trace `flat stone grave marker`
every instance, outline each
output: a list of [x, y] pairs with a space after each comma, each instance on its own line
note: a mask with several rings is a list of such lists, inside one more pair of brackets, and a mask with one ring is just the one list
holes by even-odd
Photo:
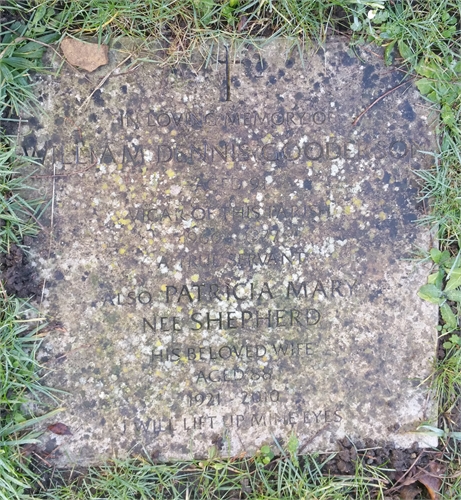
[[294, 432], [303, 450], [334, 451], [340, 438], [383, 442], [399, 447], [436, 444], [415, 429], [434, 414], [434, 406], [423, 383], [430, 373], [436, 345], [437, 308], [417, 298], [417, 289], [425, 283], [429, 268], [411, 260], [415, 248], [430, 249], [430, 234], [415, 224], [418, 214], [418, 184], [414, 170], [429, 167], [434, 143], [429, 110], [410, 81], [400, 86], [405, 73], [384, 65], [376, 48], [361, 47], [355, 56], [342, 41], [334, 40], [304, 56], [278, 42], [258, 51], [251, 48], [214, 54], [210, 65], [171, 67], [149, 62], [129, 68], [120, 63], [127, 55], [123, 48], [110, 50], [110, 64], [90, 74], [65, 65], [58, 76], [38, 76], [36, 91], [44, 110], [21, 125], [20, 152], [43, 159], [30, 182], [50, 204], [41, 222], [45, 229], [31, 247], [31, 259], [44, 288], [35, 305], [57, 326], [47, 336], [38, 356], [48, 371], [46, 384], [65, 391], [60, 419], [73, 434], [61, 436], [46, 431], [44, 438], [47, 449], [56, 449], [57, 464], [94, 463], [102, 459], [146, 451], [164, 460], [206, 457], [212, 450], [224, 456], [252, 453], [264, 444], [285, 443]]

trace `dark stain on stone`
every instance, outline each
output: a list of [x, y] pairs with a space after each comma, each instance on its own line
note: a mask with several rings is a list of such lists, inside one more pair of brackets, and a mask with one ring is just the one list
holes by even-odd
[[58, 126], [63, 124], [64, 122], [64, 118], [62, 117], [56, 117], [54, 121], [55, 124], [58, 125]]
[[398, 233], [398, 221], [394, 219], [391, 219], [383, 222], [385, 222], [386, 229], [389, 229], [389, 236], [394, 239], [397, 237]]
[[282, 169], [287, 167], [287, 161], [285, 157], [278, 157], [275, 162], [275, 165], [276, 169]]
[[240, 81], [237, 77], [233, 76], [232, 78], [231, 76], [231, 82], [235, 88], [239, 88], [241, 86], [241, 82]]
[[122, 93], [126, 95], [127, 93], [127, 85], [122, 85], [120, 88], [122, 92]]
[[212, 445], [216, 446], [216, 448], [220, 450], [224, 448], [224, 444], [225, 444], [222, 436], [218, 434], [214, 434], [212, 437], [211, 442]]
[[273, 85], [274, 84], [277, 82], [277, 78], [273, 75], [269, 76], [268, 82]]
[[[141, 103], [140, 100], [140, 96], [137, 94], [133, 94], [129, 99], [128, 103], [131, 107], [136, 108], [138, 108], [139, 107]], [[131, 110], [131, 114], [133, 111], [134, 110]]]
[[104, 107], [105, 103], [104, 99], [102, 97], [102, 93], [100, 89], [99, 89], [95, 91], [92, 97], [93, 100], [97, 106]]
[[250, 59], [246, 58], [244, 58], [241, 62], [244, 68], [245, 75], [249, 78], [251, 79], [253, 77], [252, 72], [252, 62]]
[[364, 143], [369, 144], [371, 144], [373, 140], [371, 134], [367, 133], [365, 133], [363, 137], [363, 139]]
[[36, 129], [44, 128], [40, 125], [40, 123], [37, 118], [32, 116], [27, 119], [28, 124], [32, 127]]
[[36, 134], [31, 134], [27, 136], [26, 136], [22, 142], [22, 146], [24, 150], [26, 150], [30, 149], [35, 150], [35, 149], [37, 145], [37, 139], [35, 135]]
[[304, 98], [304, 94], [301, 92], [297, 92], [294, 96], [295, 100], [300, 100]]
[[365, 195], [371, 195], [374, 191], [372, 184], [368, 181], [364, 181], [362, 185], [362, 193]]
[[305, 179], [303, 182], [303, 188], [309, 190], [313, 189], [312, 188], [312, 181], [308, 180], [310, 179]]
[[277, 101], [278, 100], [282, 102], [285, 100], [283, 96], [279, 94], [276, 94]]
[[95, 113], [91, 113], [89, 116], [89, 121], [95, 123], [98, 121], [97, 115]]
[[407, 198], [405, 194], [404, 193], [400, 193], [397, 197], [397, 203], [400, 208], [403, 209], [407, 207]]
[[260, 73], [264, 72], [267, 69], [268, 65], [267, 61], [264, 59], [259, 59], [257, 63], [256, 64], [255, 69]]
[[403, 219], [405, 224], [410, 224], [416, 222], [417, 218], [417, 215], [413, 213], [406, 213], [408, 214], [403, 214]]
[[293, 67], [295, 63], [294, 59], [291, 58], [289, 59], [285, 62], [285, 67], [289, 69]]
[[55, 451], [57, 447], [57, 443], [55, 438], [51, 438], [53, 439], [48, 440], [45, 445], [45, 450], [44, 450], [47, 454], [51, 454]]
[[356, 59], [355, 58], [350, 56], [347, 52], [344, 52], [342, 56], [341, 61], [342, 65], [347, 66], [352, 66], [356, 61]]
[[314, 90], [316, 91], [320, 90], [320, 84], [319, 82], [315, 82], [313, 86]]
[[74, 142], [75, 144], [82, 143], [83, 143], [83, 140], [82, 135], [80, 129], [77, 129], [72, 132], [73, 143]]
[[279, 78], [283, 78], [285, 75], [285, 71], [283, 69], [279, 69], [278, 72], [278, 76]]
[[391, 174], [390, 173], [386, 171], [384, 174], [383, 178], [382, 180], [384, 184], [389, 184], [391, 178]]
[[375, 72], [375, 67], [372, 65], [367, 65], [364, 69], [362, 80], [362, 84], [365, 89], [368, 89], [374, 87], [379, 79], [379, 77]]
[[406, 120], [411, 121], [411, 122], [415, 120], [416, 116], [416, 115], [412, 107], [408, 101], [407, 99], [399, 108], [403, 118]]
[[59, 280], [63, 280], [64, 279], [64, 275], [60, 270], [56, 270], [54, 274], [54, 278], [59, 281]]

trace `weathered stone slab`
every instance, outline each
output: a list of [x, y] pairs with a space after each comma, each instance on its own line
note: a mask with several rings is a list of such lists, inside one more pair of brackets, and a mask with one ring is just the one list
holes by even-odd
[[353, 121], [379, 97], [402, 82], [402, 72], [384, 66], [375, 50], [361, 49], [356, 58], [342, 42], [336, 41], [301, 59], [277, 43], [258, 53], [251, 48], [231, 56], [227, 67], [223, 51], [207, 69], [167, 68], [148, 62], [131, 71], [117, 68], [99, 89], [99, 81], [127, 55], [111, 52], [111, 65], [87, 76], [65, 67], [59, 77], [43, 77], [37, 87], [46, 115], [34, 117], [23, 128], [22, 146], [27, 153], [38, 152], [44, 160], [33, 183], [51, 203], [43, 223], [49, 227], [32, 249], [33, 260], [45, 283], [40, 308], [62, 326], [48, 335], [40, 357], [50, 370], [47, 384], [68, 391], [61, 420], [71, 429], [73, 436], [46, 435], [48, 450], [58, 447], [61, 463], [87, 463], [144, 449], [164, 460], [206, 456], [212, 446], [224, 455], [253, 452], [260, 446], [296, 433], [304, 450], [334, 450], [338, 438], [370, 439], [405, 447], [416, 441], [423, 446], [431, 443], [414, 430], [433, 414], [433, 405], [422, 382], [429, 374], [435, 350], [437, 309], [415, 295], [429, 270], [409, 260], [415, 247], [430, 248], [429, 233], [414, 224], [418, 214], [415, 169], [428, 167], [434, 141], [426, 106], [410, 83], [399, 87], [370, 108], [355, 125]]

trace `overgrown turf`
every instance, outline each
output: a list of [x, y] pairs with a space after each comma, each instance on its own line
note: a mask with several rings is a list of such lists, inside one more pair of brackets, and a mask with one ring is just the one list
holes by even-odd
[[[435, 360], [433, 387], [440, 404], [441, 416], [438, 428], [431, 429], [441, 437], [440, 449], [448, 466], [444, 487], [446, 498], [461, 498], [459, 435], [454, 420], [459, 402], [461, 355], [458, 302], [446, 300], [446, 280], [454, 277], [460, 261], [461, 215], [461, 84], [460, 32], [461, 4], [458, 0], [335, 0], [331, 1], [295, 0], [74, 0], [70, 1], [42, 0], [23, 2], [7, 0], [3, 5], [0, 51], [0, 109], [3, 118], [0, 139], [0, 251], [8, 250], [12, 243], [21, 243], [24, 235], [36, 233], [37, 204], [27, 204], [18, 194], [27, 181], [17, 176], [22, 159], [15, 156], [12, 139], [5, 135], [23, 107], [35, 105], [30, 75], [40, 68], [40, 58], [47, 44], [57, 41], [67, 34], [78, 38], [88, 36], [107, 43], [122, 35], [143, 39], [146, 52], [151, 41], [161, 42], [169, 64], [188, 59], [192, 52], [224, 39], [229, 47], [236, 47], [245, 42], [261, 43], [271, 38], [288, 37], [300, 48], [334, 33], [350, 36], [352, 44], [373, 42], [384, 47], [385, 62], [399, 65], [401, 70], [417, 77], [416, 85], [434, 108], [434, 119], [438, 122], [439, 150], [433, 153], [434, 164], [432, 170], [419, 172], [427, 213], [419, 221], [434, 228], [442, 248], [450, 252], [452, 269], [444, 269], [443, 283], [438, 283], [445, 313], [441, 320], [446, 354]], [[41, 498], [77, 499], [180, 498], [245, 498], [261, 499], [300, 498], [332, 499], [341, 498], [383, 498], [387, 484], [383, 469], [367, 467], [358, 459], [354, 476], [339, 478], [324, 476], [322, 465], [315, 457], [298, 458], [296, 442], [292, 440], [287, 450], [278, 449], [282, 456], [273, 459], [271, 449], [262, 449], [256, 457], [172, 464], [156, 464], [145, 458], [111, 463], [88, 471], [71, 484], [42, 490]], [[0, 499], [28, 498], [28, 485], [40, 486], [27, 465], [32, 455], [20, 451], [19, 446], [35, 437], [22, 434], [34, 419], [21, 406], [26, 392], [41, 393], [34, 357], [37, 347], [37, 323], [23, 322], [28, 305], [6, 295], [0, 288], [0, 352], [2, 357], [0, 369]], [[435, 272], [441, 263], [434, 262]]]
[[[29, 486], [33, 475], [27, 465], [27, 461], [22, 456], [20, 446], [31, 445], [36, 442], [37, 434], [23, 431], [44, 420], [48, 416], [35, 417], [29, 413], [25, 416], [22, 406], [26, 401], [30, 401], [30, 394], [39, 400], [42, 395], [50, 396], [49, 392], [40, 382], [38, 374], [38, 365], [34, 358], [40, 342], [40, 318], [25, 319], [24, 314], [29, 308], [24, 301], [7, 296], [2, 286], [0, 286], [0, 441], [0, 498], [6, 500], [23, 497]], [[55, 414], [58, 409], [50, 413]]]

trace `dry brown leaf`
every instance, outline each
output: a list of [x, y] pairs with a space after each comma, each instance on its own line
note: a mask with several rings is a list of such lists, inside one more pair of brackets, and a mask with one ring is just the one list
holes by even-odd
[[420, 489], [413, 485], [407, 485], [400, 489], [399, 496], [401, 500], [414, 500], [416, 496], [417, 496], [421, 493]]
[[[419, 468], [418, 472], [412, 476], [405, 479], [401, 484], [401, 492], [416, 482], [419, 482], [424, 485], [430, 496], [430, 500], [440, 500], [441, 498], [439, 491], [442, 483], [442, 479], [444, 472], [443, 466], [438, 462], [434, 460], [429, 463], [425, 469]], [[406, 498], [405, 496], [400, 498]]]
[[431, 500], [440, 500], [441, 497], [439, 493], [440, 488], [442, 484], [442, 479], [444, 471], [440, 463], [436, 461], [431, 461], [428, 465], [426, 469], [421, 469], [416, 475], [417, 480], [425, 486], [430, 496]]
[[441, 485], [441, 480], [430, 475], [424, 474], [418, 478], [418, 481], [423, 484], [426, 488], [430, 496], [431, 500], [440, 500], [440, 496], [438, 491]]
[[66, 59], [71, 65], [79, 67], [90, 72], [109, 62], [108, 55], [108, 46], [84, 42], [68, 37], [66, 37], [61, 43], [60, 47]]
[[50, 431], [55, 434], [60, 435], [72, 435], [72, 434], [68, 426], [62, 423], [57, 422], [59, 423], [52, 424], [47, 427], [49, 431]]

